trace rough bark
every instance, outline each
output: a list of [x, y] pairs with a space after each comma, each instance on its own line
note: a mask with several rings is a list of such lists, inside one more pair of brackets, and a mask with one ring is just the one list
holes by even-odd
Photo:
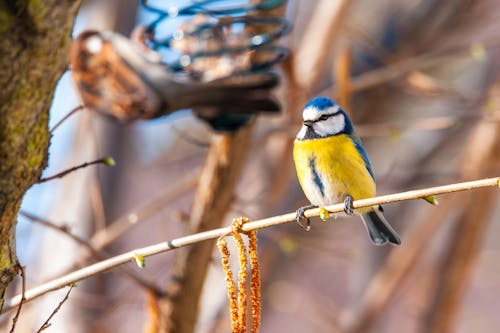
[[3, 297], [6, 287], [17, 273], [14, 237], [17, 213], [24, 194], [38, 180], [43, 169], [47, 163], [47, 150], [50, 138], [48, 127], [49, 110], [56, 84], [66, 67], [66, 55], [75, 16], [81, 1], [58, 1], [54, 0], [42, 1], [2, 1], [0, 3], [0, 164], [0, 308], [3, 304]]

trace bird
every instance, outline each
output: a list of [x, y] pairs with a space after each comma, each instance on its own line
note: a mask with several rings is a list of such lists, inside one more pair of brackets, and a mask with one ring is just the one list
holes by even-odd
[[280, 105], [272, 95], [270, 90], [278, 84], [278, 76], [272, 72], [238, 73], [222, 78], [204, 82], [186, 73], [174, 71], [162, 62], [158, 53], [115, 32], [88, 30], [78, 35], [70, 47], [69, 60], [72, 78], [84, 105], [92, 110], [123, 122], [161, 117], [182, 109], [191, 109], [200, 118], [208, 122], [214, 129], [222, 131], [234, 131], [245, 123], [256, 112], [280, 112]]
[[[367, 154], [360, 140], [355, 131], [353, 123], [341, 107], [328, 97], [318, 96], [309, 101], [303, 109], [303, 123], [294, 141], [293, 150], [293, 157], [298, 179], [304, 193], [311, 205], [302, 207], [297, 210], [297, 222], [308, 230], [310, 226], [310, 220], [303, 215], [306, 209], [325, 206], [343, 202], [345, 206], [344, 211], [349, 215], [353, 215], [353, 200], [368, 198], [376, 195], [376, 187], [374, 174]], [[363, 221], [372, 242], [376, 245], [382, 245], [389, 243], [400, 245], [401, 241], [399, 235], [383, 216], [381, 205], [357, 210]]]

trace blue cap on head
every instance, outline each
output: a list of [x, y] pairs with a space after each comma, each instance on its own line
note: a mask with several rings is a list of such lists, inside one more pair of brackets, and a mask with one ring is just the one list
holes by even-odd
[[321, 96], [318, 96], [309, 101], [306, 105], [305, 108], [309, 107], [313, 107], [319, 110], [324, 110], [329, 108], [335, 106], [335, 102], [333, 101], [329, 98]]

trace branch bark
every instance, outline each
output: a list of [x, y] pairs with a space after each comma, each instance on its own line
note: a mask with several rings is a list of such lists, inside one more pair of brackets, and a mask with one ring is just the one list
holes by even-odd
[[54, 0], [42, 1], [2, 1], [0, 5], [0, 89], [0, 309], [3, 305], [3, 297], [8, 284], [18, 272], [14, 241], [16, 218], [22, 198], [27, 190], [39, 179], [41, 173], [47, 162], [47, 152], [50, 136], [48, 128], [48, 113], [56, 83], [66, 68], [66, 53], [74, 20], [81, 1], [58, 1]]

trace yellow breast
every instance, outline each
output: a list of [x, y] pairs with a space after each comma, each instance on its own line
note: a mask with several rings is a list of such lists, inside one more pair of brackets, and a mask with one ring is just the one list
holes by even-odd
[[322, 206], [342, 202], [346, 195], [351, 195], [355, 200], [375, 196], [376, 190], [374, 181], [365, 165], [364, 160], [357, 150], [352, 140], [345, 133], [325, 138], [302, 140], [295, 140], [294, 144], [293, 155], [299, 181], [306, 196], [312, 204]]

